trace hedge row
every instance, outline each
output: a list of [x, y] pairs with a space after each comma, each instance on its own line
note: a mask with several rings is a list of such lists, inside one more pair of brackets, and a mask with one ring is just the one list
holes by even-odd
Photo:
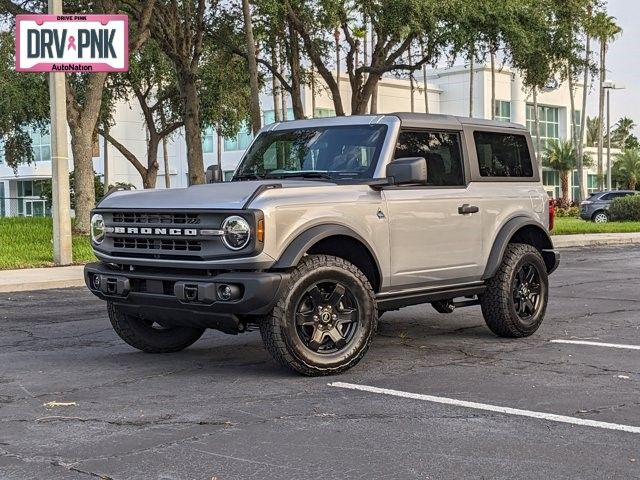
[[640, 221], [640, 195], [634, 195], [616, 199], [612, 203], [609, 210], [611, 217], [616, 220]]

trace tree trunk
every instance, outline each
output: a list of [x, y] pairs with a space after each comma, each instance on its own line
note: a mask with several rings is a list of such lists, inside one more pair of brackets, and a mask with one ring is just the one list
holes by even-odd
[[563, 203], [568, 204], [569, 200], [569, 171], [564, 170], [560, 172], [562, 197]]
[[[415, 112], [415, 83], [414, 78], [412, 70], [409, 74], [410, 76], [410, 110], [412, 113]], [[408, 52], [408, 64], [412, 66], [413, 64], [413, 60], [411, 52], [411, 47], [409, 47]]]
[[[429, 113], [429, 99], [428, 92], [427, 69], [427, 65], [425, 62], [422, 67], [423, 75], [424, 93], [425, 113]], [[421, 47], [422, 57], [425, 58], [425, 52], [424, 45], [423, 43]]]
[[199, 100], [195, 76], [180, 69], [177, 73], [184, 109], [183, 118], [185, 133], [185, 138], [187, 149], [187, 157], [189, 181], [189, 185], [198, 184], [203, 184], [205, 181], [203, 157], [199, 113]]
[[[577, 155], [579, 141], [578, 137], [577, 126], [575, 120], [575, 95], [574, 88], [573, 73], [570, 66], [567, 66], [568, 82], [569, 92], [570, 96], [571, 128], [571, 139], [574, 150]], [[582, 168], [582, 158], [578, 157], [576, 160], [576, 166], [580, 172]], [[572, 199], [578, 202], [582, 200], [582, 199], [579, 191], [578, 198]]]
[[591, 57], [591, 40], [588, 34], [586, 38], [584, 75], [581, 114], [581, 118], [579, 138], [577, 154], [578, 175], [580, 194], [580, 199], [585, 199], [587, 192], [586, 186], [584, 182], [583, 173], [584, 167], [583, 163], [584, 155], [584, 149], [585, 135], [587, 119], [587, 115], [586, 111], [587, 107], [589, 76], [589, 65]]
[[606, 70], [606, 43], [601, 40], [600, 53], [600, 64], [599, 87], [599, 116], [598, 135], [597, 158], [598, 187], [600, 191], [604, 190], [603, 152], [604, 138], [604, 105], [605, 99], [603, 85], [605, 80]]
[[470, 60], [469, 93], [469, 117], [473, 117], [473, 107], [474, 85], [474, 64], [475, 50], [472, 46], [470, 53], [469, 60]]
[[336, 83], [339, 91], [340, 85], [340, 31], [336, 28], [334, 32], [335, 44], [336, 69]]
[[533, 87], [533, 92], [534, 119], [535, 136], [536, 140], [536, 157], [538, 160], [540, 176], [542, 177], [542, 172], [541, 151], [542, 147], [541, 143], [539, 111], [537, 95], [537, 87]]
[[93, 143], [92, 135], [77, 127], [71, 129], [71, 144], [74, 168], [75, 217], [74, 227], [75, 231], [81, 234], [88, 235], [90, 231], [90, 212], [95, 206], [95, 198], [94, 175], [92, 159]]
[[222, 166], [222, 129], [218, 126], [216, 127], [217, 141], [217, 159], [218, 179], [220, 182], [224, 181], [224, 178]]
[[312, 106], [311, 104], [312, 112], [311, 117], [314, 118], [316, 117], [316, 89], [315, 74], [313, 66], [310, 66], [310, 82], [311, 94], [311, 98]]
[[300, 61], [299, 40], [298, 34], [293, 27], [289, 23], [289, 32], [290, 46], [288, 51], [290, 68], [291, 70], [291, 97], [294, 119], [304, 119], [305, 117], [301, 91], [302, 77]]
[[[280, 82], [274, 74], [272, 77], [272, 87], [274, 111], [274, 122], [282, 122], [281, 97], [281, 86]], [[273, 67], [276, 71], [280, 72], [280, 67], [278, 47], [277, 40], [274, 40], [271, 53], [271, 59]]]
[[249, 0], [242, 0], [242, 6], [243, 12], [247, 52], [249, 74], [251, 94], [251, 124], [253, 135], [257, 134], [261, 127], [261, 120], [259, 90], [256, 54], [256, 48], [253, 33], [251, 13]]
[[147, 145], [147, 166], [145, 175], [143, 175], [143, 185], [144, 189], [152, 189], [156, 187], [157, 177], [159, 168], [159, 164], [157, 159], [159, 146], [161, 139], [158, 135], [150, 135]]
[[496, 70], [495, 66], [496, 62], [496, 52], [494, 46], [492, 46], [491, 49], [490, 62], [491, 60], [491, 107], [492, 111], [491, 116], [492, 120], [495, 120], [496, 116]]

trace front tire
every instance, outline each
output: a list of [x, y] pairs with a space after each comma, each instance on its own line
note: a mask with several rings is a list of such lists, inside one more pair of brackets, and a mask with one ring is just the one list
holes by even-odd
[[125, 313], [112, 302], [108, 302], [107, 307], [109, 318], [114, 329], [120, 338], [133, 347], [147, 353], [171, 353], [181, 351], [196, 342], [204, 334], [204, 329], [185, 327], [163, 327], [151, 321]]
[[499, 336], [512, 338], [527, 337], [536, 332], [544, 318], [548, 300], [548, 277], [545, 263], [539, 251], [531, 245], [514, 243], [507, 246], [502, 262], [495, 276], [487, 282], [487, 289], [480, 297], [482, 312], [486, 323], [492, 332]]
[[291, 274], [288, 284], [270, 316], [264, 318], [260, 325], [261, 334], [266, 348], [279, 363], [301, 374], [310, 376], [327, 375], [343, 372], [357, 364], [367, 351], [377, 327], [378, 314], [373, 289], [364, 274], [356, 266], [341, 258], [325, 255], [310, 255], [304, 257]]

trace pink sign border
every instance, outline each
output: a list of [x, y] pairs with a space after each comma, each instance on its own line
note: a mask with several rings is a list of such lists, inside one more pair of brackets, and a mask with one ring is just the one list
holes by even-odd
[[[16, 16], [16, 61], [15, 70], [19, 72], [49, 72], [53, 73], [78, 72], [88, 73], [109, 72], [126, 72], [129, 68], [129, 38], [128, 15], [124, 14], [64, 14], [60, 15], [38, 14], [22, 14]], [[82, 22], [86, 21], [99, 22], [103, 25], [107, 25], [110, 21], [124, 21], [125, 30], [124, 49], [125, 60], [123, 68], [115, 68], [105, 63], [96, 62], [94, 63], [68, 63], [64, 62], [46, 63], [39, 63], [29, 68], [19, 67], [21, 48], [20, 41], [21, 21], [35, 21], [40, 25], [45, 22]], [[53, 65], [61, 65], [65, 66], [74, 65], [91, 66], [92, 70], [88, 71], [83, 69], [52, 70]], [[59, 20], [59, 16], [72, 17], [63, 20]], [[84, 17], [84, 19], [74, 19], [73, 17]]]

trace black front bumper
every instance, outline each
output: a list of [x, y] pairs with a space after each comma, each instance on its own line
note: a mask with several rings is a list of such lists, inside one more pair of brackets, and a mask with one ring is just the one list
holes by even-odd
[[[85, 283], [94, 295], [103, 300], [112, 302], [125, 312], [146, 319], [155, 321], [166, 326], [186, 326], [202, 328], [213, 328], [229, 333], [237, 333], [245, 328], [246, 317], [265, 315], [274, 307], [289, 274], [282, 272], [228, 272], [215, 275], [184, 275], [161, 271], [124, 271], [114, 269], [103, 263], [86, 264], [84, 271]], [[221, 298], [220, 288], [228, 285], [232, 295], [229, 299]]]

